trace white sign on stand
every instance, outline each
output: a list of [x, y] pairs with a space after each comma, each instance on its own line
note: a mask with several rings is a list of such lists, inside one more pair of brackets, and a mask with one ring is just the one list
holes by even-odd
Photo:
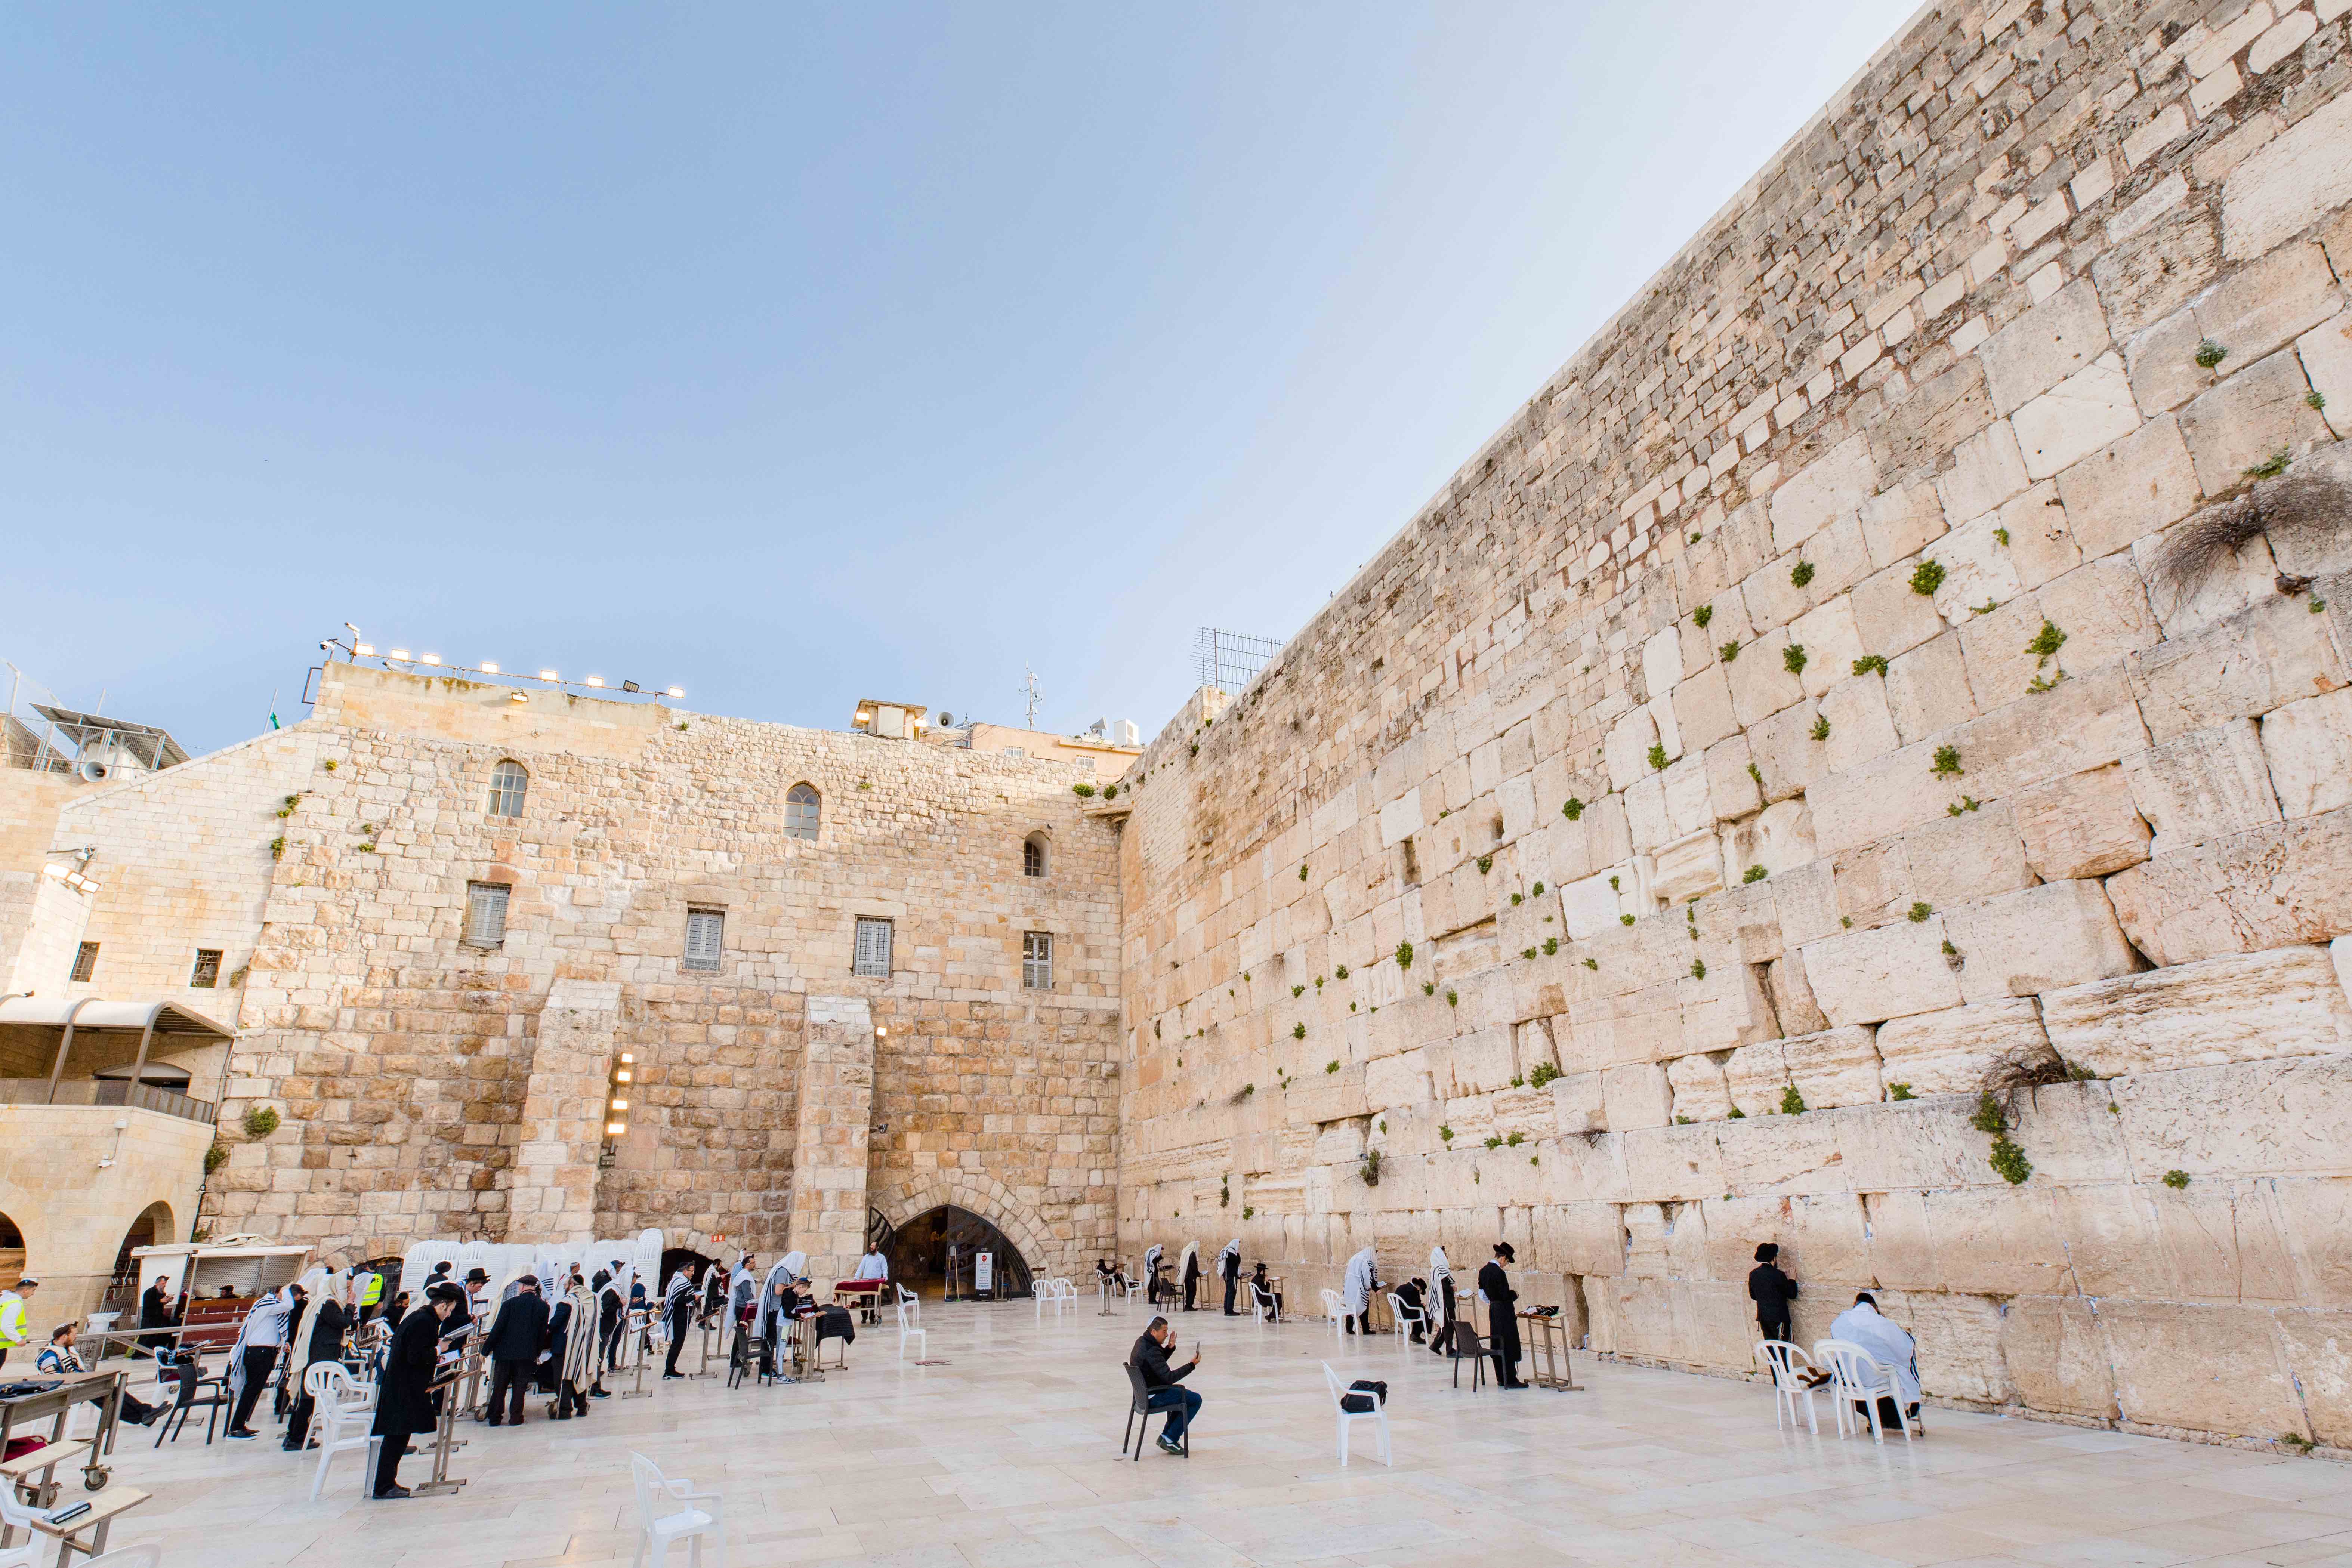
[[974, 1274], [973, 1282], [975, 1293], [992, 1293], [992, 1251], [982, 1249], [974, 1253]]

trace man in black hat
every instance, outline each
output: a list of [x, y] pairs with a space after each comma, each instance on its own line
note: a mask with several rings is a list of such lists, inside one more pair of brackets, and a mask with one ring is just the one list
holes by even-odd
[[1748, 1291], [1756, 1309], [1762, 1340], [1788, 1342], [1791, 1331], [1792, 1301], [1799, 1292], [1798, 1285], [1777, 1264], [1780, 1248], [1776, 1243], [1763, 1242], [1756, 1247], [1754, 1256], [1757, 1266], [1748, 1276]]
[[500, 1426], [503, 1408], [505, 1424], [518, 1426], [523, 1423], [525, 1404], [537, 1360], [546, 1347], [551, 1310], [539, 1293], [536, 1277], [526, 1275], [519, 1282], [517, 1292], [502, 1303], [484, 1342], [485, 1353], [492, 1360], [493, 1373], [487, 1426]]
[[380, 1439], [378, 1460], [371, 1495], [379, 1500], [407, 1498], [410, 1490], [397, 1484], [397, 1468], [411, 1435], [433, 1430], [436, 1421], [430, 1387], [436, 1369], [440, 1336], [465, 1293], [458, 1285], [443, 1279], [427, 1289], [428, 1305], [410, 1313], [395, 1331], [379, 1380], [379, 1393], [371, 1433]]
[[1477, 1291], [1487, 1307], [1488, 1344], [1496, 1371], [1497, 1387], [1509, 1391], [1528, 1386], [1518, 1376], [1517, 1366], [1521, 1352], [1516, 1313], [1517, 1292], [1508, 1283], [1506, 1266], [1515, 1260], [1515, 1251], [1507, 1242], [1499, 1242], [1493, 1247], [1493, 1258], [1482, 1267], [1477, 1277]]

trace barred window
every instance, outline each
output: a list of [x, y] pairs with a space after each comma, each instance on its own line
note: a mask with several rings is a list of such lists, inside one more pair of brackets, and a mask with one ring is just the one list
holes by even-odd
[[79, 943], [71, 972], [71, 980], [75, 983], [87, 983], [92, 979], [100, 944], [92, 941]]
[[484, 949], [497, 949], [502, 946], [506, 929], [510, 889], [503, 884], [468, 881], [467, 927], [464, 940], [468, 945]]
[[1048, 841], [1043, 833], [1031, 835], [1024, 842], [1023, 855], [1023, 870], [1025, 877], [1044, 878], [1048, 873]]
[[1006, 757], [1020, 759], [1025, 759], [1025, 749], [1019, 747], [1007, 747], [1003, 753]]
[[1023, 983], [1024, 988], [1048, 990], [1052, 988], [1052, 936], [1046, 932], [1028, 931], [1024, 936]]
[[193, 988], [217, 988], [223, 951], [198, 949], [195, 952], [189, 985]]
[[853, 972], [856, 975], [887, 978], [892, 973], [892, 921], [887, 919], [860, 918], [856, 921]]
[[795, 784], [788, 793], [786, 798], [785, 828], [788, 837], [813, 841], [818, 839], [821, 814], [820, 794], [811, 785], [804, 782]]
[[1082, 757], [1076, 760], [1076, 765], [1079, 771], [1090, 773], [1097, 772], [1097, 760], [1092, 757]]
[[511, 760], [503, 760], [495, 766], [490, 776], [488, 810], [491, 816], [520, 818], [522, 815], [528, 786], [528, 773], [520, 764]]
[[691, 971], [716, 972], [721, 968], [725, 911], [712, 909], [689, 909], [687, 917], [686, 942], [682, 968]]

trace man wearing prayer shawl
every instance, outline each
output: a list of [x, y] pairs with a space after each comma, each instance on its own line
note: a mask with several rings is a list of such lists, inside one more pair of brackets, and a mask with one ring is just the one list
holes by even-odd
[[684, 1378], [676, 1367], [692, 1319], [694, 1301], [694, 1285], [688, 1268], [682, 1265], [674, 1273], [664, 1293], [663, 1315], [669, 1342], [663, 1374], [665, 1380]]
[[1891, 1372], [1905, 1410], [1898, 1413], [1892, 1399], [1882, 1396], [1878, 1402], [1881, 1425], [1887, 1427], [1900, 1427], [1902, 1415], [1907, 1415], [1914, 1430], [1925, 1431], [1919, 1415], [1922, 1392], [1913, 1335], [1878, 1311], [1874, 1296], [1866, 1291], [1857, 1294], [1855, 1304], [1832, 1321], [1830, 1338], [1858, 1345]]
[[1147, 1249], [1144, 1265], [1147, 1288], [1147, 1304], [1155, 1307], [1159, 1305], [1162, 1292], [1162, 1284], [1160, 1276], [1164, 1249], [1160, 1244], [1154, 1244]]
[[282, 1446], [288, 1452], [305, 1449], [315, 1403], [307, 1387], [307, 1369], [323, 1363], [340, 1363], [349, 1319], [341, 1300], [330, 1287], [311, 1314], [306, 1353], [300, 1363], [304, 1375], [301, 1390], [289, 1416]]
[[1433, 1352], [1442, 1356], [1448, 1352], [1458, 1314], [1456, 1289], [1442, 1243], [1433, 1247], [1429, 1261], [1433, 1327], [1429, 1342]]
[[1202, 1277], [1196, 1243], [1188, 1242], [1181, 1256], [1180, 1270], [1183, 1294], [1183, 1310], [1189, 1312], [1195, 1310], [1195, 1297], [1199, 1280]]
[[248, 1311], [230, 1355], [227, 1392], [235, 1401], [234, 1415], [226, 1435], [232, 1438], [250, 1439], [257, 1436], [247, 1424], [288, 1341], [290, 1322], [302, 1300], [299, 1286], [290, 1285], [261, 1295]]
[[1521, 1352], [1516, 1311], [1517, 1292], [1508, 1283], [1505, 1267], [1515, 1259], [1514, 1250], [1508, 1243], [1496, 1243], [1492, 1260], [1482, 1267], [1477, 1277], [1477, 1295], [1488, 1307], [1488, 1343], [1496, 1371], [1497, 1387], [1509, 1391], [1528, 1386], [1518, 1377], [1517, 1365]]
[[1367, 1246], [1350, 1258], [1345, 1270], [1342, 1295], [1347, 1334], [1371, 1333], [1370, 1320], [1370, 1306], [1372, 1294], [1377, 1287], [1373, 1249]]
[[1240, 1238], [1236, 1237], [1227, 1243], [1218, 1255], [1217, 1270], [1223, 1282], [1223, 1315], [1236, 1316], [1235, 1300], [1242, 1270], [1241, 1246]]
[[409, 1489], [397, 1484], [397, 1468], [412, 1435], [433, 1430], [436, 1423], [431, 1387], [437, 1364], [440, 1336], [464, 1292], [457, 1284], [443, 1280], [427, 1289], [428, 1305], [411, 1312], [394, 1331], [381, 1376], [372, 1434], [379, 1439], [377, 1466], [370, 1494], [380, 1500], [409, 1497]]
[[806, 1254], [797, 1251], [789, 1254], [771, 1269], [766, 1279], [752, 1332], [762, 1359], [761, 1375], [794, 1383], [785, 1359], [791, 1321], [801, 1315], [803, 1304], [796, 1287]]
[[597, 1382], [598, 1312], [595, 1293], [574, 1265], [572, 1271], [569, 1296], [560, 1310], [565, 1315], [560, 1344], [553, 1354], [558, 1365], [556, 1419], [565, 1419], [575, 1415], [583, 1417], [589, 1413], [588, 1397], [591, 1387]]

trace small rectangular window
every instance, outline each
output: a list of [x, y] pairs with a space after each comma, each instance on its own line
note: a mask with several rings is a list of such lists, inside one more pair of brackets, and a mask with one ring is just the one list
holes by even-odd
[[682, 968], [691, 971], [715, 972], [720, 969], [723, 948], [724, 910], [689, 908], [687, 917], [686, 942]]
[[467, 882], [467, 908], [465, 941], [468, 945], [484, 949], [497, 949], [502, 946], [506, 928], [510, 889], [504, 884]]
[[100, 944], [94, 942], [84, 942], [79, 944], [71, 973], [71, 980], [76, 983], [87, 983], [92, 979]]
[[1025, 759], [1025, 752], [1024, 748], [1016, 747], [1007, 747], [1003, 753], [1007, 757], [1021, 759]]
[[860, 918], [856, 922], [853, 973], [857, 975], [887, 978], [892, 973], [892, 921], [887, 919]]
[[1052, 989], [1052, 936], [1046, 932], [1030, 931], [1024, 934], [1023, 984], [1025, 988], [1045, 990]]
[[217, 988], [222, 954], [221, 950], [200, 950], [196, 951], [189, 984], [193, 988]]
[[1089, 773], [1097, 772], [1097, 759], [1090, 757], [1083, 757], [1076, 760], [1078, 770]]

